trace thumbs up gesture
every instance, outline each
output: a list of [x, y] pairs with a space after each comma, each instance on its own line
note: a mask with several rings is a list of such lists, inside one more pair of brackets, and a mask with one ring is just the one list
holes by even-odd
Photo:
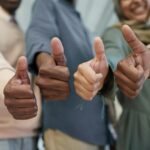
[[140, 92], [146, 79], [150, 76], [150, 61], [149, 63], [150, 56], [150, 52], [147, 48], [136, 36], [130, 27], [126, 25], [125, 24], [122, 28], [122, 31], [125, 39], [131, 48], [132, 49], [132, 53], [126, 58], [122, 60], [118, 63], [117, 68], [114, 74], [116, 79], [116, 81], [119, 87], [126, 96], [132, 99], [136, 97]]
[[58, 38], [53, 38], [51, 41], [51, 49], [52, 47], [51, 55], [47, 53], [41, 53], [38, 55], [36, 60], [39, 72], [36, 81], [36, 83], [39, 87], [43, 97], [47, 100], [62, 100], [66, 99], [69, 94], [69, 82], [68, 84], [70, 74], [69, 73], [68, 67], [66, 65], [66, 60], [63, 46], [61, 42]]
[[76, 93], [84, 99], [87, 100], [92, 100], [93, 98], [101, 88], [102, 88], [105, 81], [106, 77], [108, 73], [108, 63], [105, 54], [104, 50], [104, 46], [101, 39], [98, 37], [96, 37], [94, 43], [95, 53], [95, 57], [89, 61], [83, 63], [79, 65], [77, 70], [74, 75], [74, 84], [76, 92]]
[[16, 72], [14, 76], [7, 84], [4, 89], [4, 93], [5, 99], [4, 101], [6, 106], [8, 110], [12, 115], [15, 119], [21, 120], [30, 119], [36, 116], [37, 114], [37, 106], [34, 94], [30, 84], [30, 82], [27, 71], [28, 73], [27, 61], [25, 57], [23, 56], [19, 58], [17, 63]]

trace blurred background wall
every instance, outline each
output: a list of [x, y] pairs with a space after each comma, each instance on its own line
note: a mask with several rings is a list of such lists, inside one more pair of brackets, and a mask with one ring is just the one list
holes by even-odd
[[[109, 26], [110, 26], [115, 22], [117, 21], [117, 17], [116, 17], [114, 12], [112, 0], [78, 0], [77, 3], [77, 10], [80, 12], [85, 24], [89, 30], [93, 33], [97, 35], [101, 35], [105, 29]], [[22, 4], [20, 8], [17, 13], [17, 18], [21, 25], [24, 31], [27, 29], [30, 20], [31, 14], [32, 6], [35, 0], [23, 0]]]

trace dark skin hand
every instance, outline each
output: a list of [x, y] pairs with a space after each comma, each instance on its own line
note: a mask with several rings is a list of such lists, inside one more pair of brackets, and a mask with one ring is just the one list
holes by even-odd
[[6, 106], [8, 110], [12, 115], [15, 119], [19, 120], [23, 120], [30, 119], [36, 116], [37, 114], [37, 106], [34, 94], [32, 89], [30, 83], [29, 77], [27, 73], [28, 68], [27, 67], [27, 61], [25, 57], [23, 56], [21, 57], [20, 57], [17, 63], [16, 73], [15, 74], [12, 78], [7, 84], [4, 89], [4, 94], [5, 98], [4, 101]]
[[132, 99], [136, 97], [140, 92], [146, 79], [148, 79], [150, 75], [150, 60], [149, 62], [150, 56], [150, 52], [146, 46], [139, 40], [129, 26], [125, 25], [122, 27], [122, 31], [125, 39], [131, 48], [133, 52], [126, 58], [122, 60], [118, 63], [117, 68], [114, 74], [115, 76], [116, 82], [121, 91], [128, 97]]
[[69, 77], [70, 75], [68, 67], [66, 65], [66, 61], [64, 51], [64, 49], [61, 42], [58, 38], [54, 38], [51, 40], [51, 44], [52, 50], [51, 55], [47, 53], [41, 53], [37, 55], [36, 61], [38, 68], [39, 72], [36, 81], [36, 83], [39, 87], [43, 97], [47, 100], [63, 100], [67, 98], [70, 92], [69, 87]]

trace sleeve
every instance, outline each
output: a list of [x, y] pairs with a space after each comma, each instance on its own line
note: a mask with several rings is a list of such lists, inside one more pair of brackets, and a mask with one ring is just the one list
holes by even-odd
[[121, 30], [120, 30], [116, 28], [109, 28], [109, 29], [105, 31], [102, 38], [105, 46], [105, 51], [106, 55], [109, 65], [109, 74], [107, 78], [103, 88], [100, 92], [102, 94], [107, 98], [110, 99], [115, 99], [115, 95], [117, 90], [117, 86], [116, 86], [114, 78], [113, 73], [116, 69], [118, 62], [127, 56], [129, 55], [130, 49], [123, 36]]
[[32, 18], [31, 23], [27, 32], [26, 37], [27, 49], [26, 53], [28, 60], [29, 66], [29, 70], [32, 72], [36, 73], [37, 70], [35, 62], [35, 58], [38, 53], [43, 52], [50, 53], [50, 42], [51, 38], [55, 36], [59, 37], [59, 32], [57, 26], [56, 19], [55, 15], [56, 15], [55, 3], [57, 3], [52, 0], [37, 0], [34, 6], [33, 10], [33, 14]]
[[4, 57], [0, 51], [0, 71], [5, 70], [11, 70], [9, 71], [14, 72], [15, 71], [13, 67], [11, 67], [11, 66]]
[[9, 64], [5, 59], [1, 53], [0, 54], [0, 78], [1, 76], [0, 81], [0, 99], [3, 99], [3, 91], [5, 86], [10, 79], [14, 76], [15, 72], [15, 71]]
[[127, 56], [128, 56], [128, 55], [130, 51], [130, 49], [124, 38], [122, 33], [120, 29], [118, 28], [110, 28], [104, 32], [103, 39], [103, 40], [105, 46], [105, 50], [108, 61], [109, 64], [113, 72], [115, 71], [117, 66], [118, 62]]

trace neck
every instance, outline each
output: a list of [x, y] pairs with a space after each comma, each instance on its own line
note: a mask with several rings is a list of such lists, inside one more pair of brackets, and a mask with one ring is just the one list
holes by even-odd
[[74, 6], [75, 5], [75, 1], [77, 0], [66, 0], [67, 2]]

